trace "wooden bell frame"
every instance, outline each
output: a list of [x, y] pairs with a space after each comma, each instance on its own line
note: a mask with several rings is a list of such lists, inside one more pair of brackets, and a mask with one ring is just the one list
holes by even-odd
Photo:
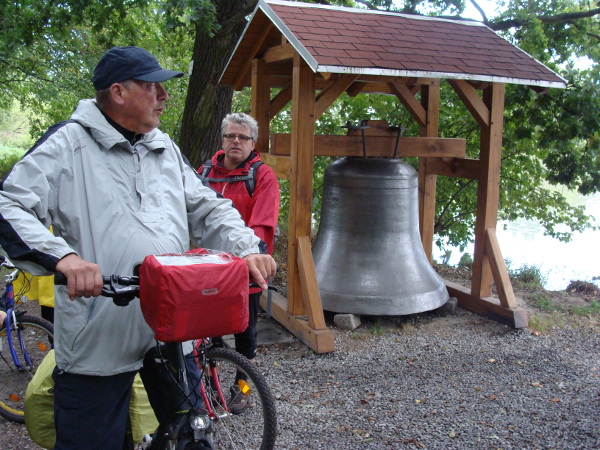
[[[371, 75], [315, 73], [281, 34], [281, 43], [258, 53], [270, 34], [279, 32], [270, 23], [265, 28], [238, 73], [234, 88], [240, 91], [250, 77], [251, 93], [251, 113], [256, 119], [261, 130], [256, 147], [279, 178], [290, 181], [287, 298], [273, 293], [269, 307], [273, 317], [317, 353], [334, 351], [334, 335], [325, 322], [310, 244], [314, 156], [362, 156], [362, 136], [358, 133], [350, 133], [346, 136], [320, 136], [314, 134], [315, 122], [344, 91], [353, 97], [359, 93], [382, 93], [396, 96], [420, 127], [420, 137], [402, 137], [402, 147], [396, 150], [399, 157], [418, 157], [419, 199], [419, 226], [424, 250], [431, 262], [435, 216], [436, 179], [439, 175], [477, 180], [478, 194], [472, 279], [470, 289], [445, 280], [450, 296], [457, 297], [459, 306], [517, 328], [527, 327], [526, 311], [518, 307], [496, 235], [499, 194], [505, 84], [451, 79], [447, 81], [480, 126], [480, 159], [467, 159], [465, 139], [443, 139], [438, 136], [440, 105], [440, 78], [406, 78]], [[369, 138], [369, 156], [393, 156], [398, 132], [376, 121], [364, 132]], [[291, 101], [292, 110], [291, 134], [269, 134], [270, 121]], [[270, 94], [273, 87], [282, 89], [272, 99]], [[261, 305], [267, 308], [267, 295], [262, 296]], [[497, 298], [491, 296], [493, 283], [497, 289]]]

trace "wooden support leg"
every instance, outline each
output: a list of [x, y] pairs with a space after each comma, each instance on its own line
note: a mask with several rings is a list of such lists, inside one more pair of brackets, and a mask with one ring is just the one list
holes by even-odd
[[498, 295], [498, 299], [487, 297], [481, 297], [471, 294], [468, 289], [446, 280], [446, 285], [450, 295], [457, 298], [460, 306], [464, 308], [506, 324], [515, 328], [525, 328], [528, 324], [526, 311], [518, 306], [496, 236], [495, 229], [491, 228], [485, 231], [485, 252], [486, 259], [489, 263]]
[[[300, 281], [307, 316], [296, 316], [289, 313], [286, 298], [276, 293], [272, 293], [270, 309], [272, 316], [303, 342], [317, 353], [325, 353], [334, 351], [334, 333], [328, 329], [325, 323], [320, 295], [318, 288], [310, 244], [309, 236], [300, 236], [298, 240], [298, 265], [300, 273]], [[267, 310], [267, 295], [262, 295], [261, 300], [261, 306]]]

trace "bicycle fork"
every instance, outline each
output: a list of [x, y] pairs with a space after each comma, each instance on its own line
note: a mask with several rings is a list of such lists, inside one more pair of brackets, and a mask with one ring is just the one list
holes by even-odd
[[[33, 367], [31, 359], [26, 349], [21, 329], [19, 328], [14, 307], [14, 292], [11, 286], [7, 286], [5, 294], [8, 306], [6, 313], [7, 313], [5, 323], [7, 339], [10, 353], [17, 370], [21, 372], [27, 371], [31, 371]], [[22, 364], [16, 351], [12, 331], [16, 331], [17, 338], [25, 364]], [[0, 353], [2, 350], [0, 347]]]

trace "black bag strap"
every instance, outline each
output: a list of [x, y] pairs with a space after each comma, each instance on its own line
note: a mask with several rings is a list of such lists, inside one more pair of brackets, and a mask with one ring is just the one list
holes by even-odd
[[207, 176], [211, 169], [212, 165], [212, 160], [206, 161], [200, 174], [203, 179], [208, 182], [223, 182], [230, 183], [234, 182], [245, 181], [247, 191], [250, 197], [252, 197], [255, 189], [256, 181], [256, 175], [258, 168], [264, 163], [261, 161], [257, 161], [250, 165], [247, 175], [238, 176], [234, 177], [220, 178], [208, 178]]

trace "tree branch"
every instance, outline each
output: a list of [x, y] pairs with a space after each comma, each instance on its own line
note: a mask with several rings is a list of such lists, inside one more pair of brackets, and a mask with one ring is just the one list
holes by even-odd
[[374, 10], [378, 10], [379, 8], [374, 5], [370, 2], [366, 0], [355, 0], [356, 2], [364, 5], [367, 6], [368, 9]]
[[470, 1], [474, 8], [475, 7], [482, 17], [483, 19], [483, 23], [488, 23], [488, 20], [486, 15], [482, 8], [479, 5], [475, 0], [470, 0]]
[[600, 41], [600, 35], [595, 34], [591, 33], [586, 33], [586, 35], [590, 37]]
[[[583, 11], [559, 14], [551, 16], [539, 16], [538, 19], [544, 24], [554, 24], [569, 21], [592, 17], [600, 14], [600, 8], [596, 8], [588, 11]], [[513, 28], [521, 27], [526, 24], [526, 20], [514, 19], [495, 22], [488, 22], [485, 24], [495, 31], [504, 31]]]
[[[52, 80], [43, 77], [36, 73], [35, 72], [24, 69], [9, 62], [4, 58], [0, 58], [0, 64], [4, 64], [9, 67], [15, 70], [24, 74], [25, 76], [39, 79], [41, 81], [47, 82], [51, 82]], [[12, 80], [15, 81], [17, 80]]]
[[220, 32], [227, 30], [231, 27], [237, 26], [241, 22], [239, 21], [245, 20], [245, 17], [252, 13], [256, 5], [257, 1], [253, 1], [255, 2], [250, 3], [246, 8], [230, 17], [220, 23], [221, 28]]

